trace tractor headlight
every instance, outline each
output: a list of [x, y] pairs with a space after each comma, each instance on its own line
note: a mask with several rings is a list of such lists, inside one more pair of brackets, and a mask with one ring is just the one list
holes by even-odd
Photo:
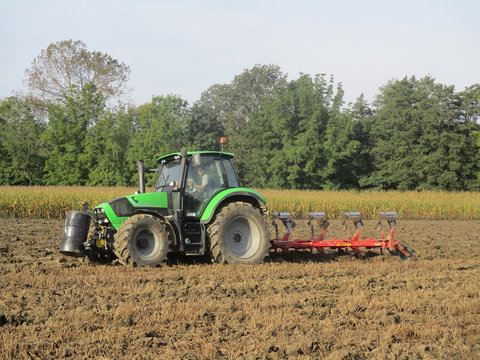
[[98, 209], [94, 209], [95, 219], [96, 217], [97, 222], [101, 223], [105, 221], [103, 220], [107, 220], [108, 223], [108, 220], [106, 218], [105, 209], [103, 208], [96, 208]]

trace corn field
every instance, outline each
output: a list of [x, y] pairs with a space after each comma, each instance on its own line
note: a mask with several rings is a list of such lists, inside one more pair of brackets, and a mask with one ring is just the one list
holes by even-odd
[[0, 186], [0, 214], [19, 218], [26, 217], [44, 218], [48, 219], [55, 218], [64, 218], [69, 210], [82, 210], [84, 201], [92, 207], [100, 203], [111, 200], [118, 197], [134, 193], [136, 189], [125, 187], [81, 187], [59, 186], [52, 187], [42, 186], [37, 187], [9, 186]]
[[[304, 218], [306, 213], [316, 211], [324, 211], [330, 219], [340, 219], [345, 211], [360, 211], [365, 219], [375, 218], [378, 211], [396, 211], [402, 219], [480, 219], [480, 193], [472, 192], [440, 192], [428, 191], [424, 192], [376, 191], [325, 191], [279, 190], [260, 189], [259, 192], [266, 198], [269, 211], [277, 212], [290, 212], [296, 218]], [[81, 210], [83, 202], [87, 202], [92, 207], [103, 202], [122, 196], [134, 193], [137, 188], [121, 187], [26, 187], [0, 186], [0, 214], [4, 216], [46, 218], [64, 218], [68, 210]]]
[[376, 218], [379, 211], [396, 211], [402, 219], [480, 219], [480, 192], [457, 192], [427, 191], [423, 192], [409, 191], [405, 192], [397, 191], [339, 191], [261, 190], [271, 211], [287, 211], [292, 213], [295, 218], [303, 218], [307, 212], [324, 211], [330, 219], [339, 219], [345, 211], [359, 211], [365, 219]]

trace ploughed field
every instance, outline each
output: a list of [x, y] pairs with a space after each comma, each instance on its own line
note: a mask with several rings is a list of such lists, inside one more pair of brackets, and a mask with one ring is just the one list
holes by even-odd
[[[358, 260], [350, 253], [341, 253], [331, 250], [325, 255], [301, 251], [284, 256], [272, 253], [263, 265], [245, 266], [215, 265], [195, 259], [172, 259], [171, 263], [160, 268], [136, 268], [86, 262], [58, 254], [64, 224], [63, 220], [49, 220], [2, 218], [0, 222], [0, 359], [54, 359], [58, 358], [133, 359], [268, 359], [291, 358], [368, 359], [480, 359], [480, 221], [470, 220], [435, 221], [399, 219], [396, 238], [407, 243], [416, 252], [411, 260], [403, 262], [388, 253], [369, 252], [364, 260]], [[326, 237], [344, 237], [341, 221], [333, 220]], [[290, 239], [309, 236], [305, 221], [299, 221]], [[363, 235], [375, 236], [376, 221], [366, 220]]]

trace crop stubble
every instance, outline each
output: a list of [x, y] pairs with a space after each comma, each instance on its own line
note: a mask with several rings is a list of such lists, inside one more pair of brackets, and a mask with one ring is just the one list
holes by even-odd
[[[265, 264], [253, 266], [223, 266], [204, 263], [171, 265], [156, 269], [136, 268], [88, 263], [61, 256], [57, 251], [64, 225], [62, 220], [0, 219], [0, 358], [64, 358], [129, 359], [182, 358], [186, 359], [295, 358], [367, 359], [378, 358], [470, 359], [480, 357], [480, 249], [480, 221], [399, 221], [397, 238], [408, 243], [416, 252], [412, 261], [404, 262], [388, 254], [357, 260], [350, 254], [332, 253], [325, 255], [300, 252], [282, 258], [272, 253]], [[342, 224], [333, 220], [328, 234], [335, 238], [343, 235]], [[300, 221], [291, 238], [308, 236], [305, 222]], [[374, 236], [375, 221], [366, 221], [365, 235]]]

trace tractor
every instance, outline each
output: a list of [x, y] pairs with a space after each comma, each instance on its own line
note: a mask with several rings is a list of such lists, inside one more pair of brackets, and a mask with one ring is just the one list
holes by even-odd
[[138, 161], [139, 189], [135, 194], [115, 199], [98, 205], [91, 212], [86, 205], [83, 211], [68, 211], [60, 251], [64, 255], [80, 257], [84, 256], [114, 259], [125, 265], [157, 267], [161, 265], [169, 254], [181, 254], [191, 256], [208, 255], [213, 262], [233, 264], [257, 264], [263, 261], [271, 246], [266, 218], [266, 200], [257, 192], [248, 188], [238, 176], [232, 162], [234, 155], [226, 152], [206, 151], [186, 152], [183, 148], [180, 153], [172, 153], [158, 158], [153, 187], [151, 192], [145, 192], [145, 169], [142, 161]]

